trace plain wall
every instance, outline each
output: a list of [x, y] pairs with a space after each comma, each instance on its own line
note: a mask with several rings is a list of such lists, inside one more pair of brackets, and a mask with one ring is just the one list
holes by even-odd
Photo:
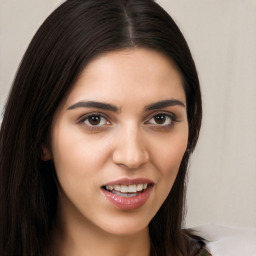
[[[167, 10], [178, 24], [189, 44], [197, 66], [202, 89], [204, 116], [201, 134], [197, 148], [192, 158], [189, 173], [189, 182], [187, 196], [187, 215], [186, 222], [189, 227], [208, 223], [235, 226], [256, 226], [256, 105], [256, 32], [255, 28], [256, 20], [256, 1], [226, 0], [160, 0], [156, 1]], [[40, 25], [50, 12], [63, 1], [57, 0], [0, 0], [0, 109], [2, 110], [9, 90], [20, 61], [32, 37]]]

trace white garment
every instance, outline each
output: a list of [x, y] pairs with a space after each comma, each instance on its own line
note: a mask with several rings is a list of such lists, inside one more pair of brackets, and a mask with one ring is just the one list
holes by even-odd
[[201, 236], [207, 240], [207, 245], [206, 247], [210, 253], [214, 256], [256, 256], [256, 228], [247, 228], [229, 227], [213, 225], [206, 225], [193, 228], [195, 234]]

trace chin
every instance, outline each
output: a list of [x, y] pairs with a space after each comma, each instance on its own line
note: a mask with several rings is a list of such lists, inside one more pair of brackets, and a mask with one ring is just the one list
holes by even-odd
[[141, 232], [148, 232], [148, 222], [145, 222], [145, 218], [144, 220], [138, 220], [136, 221], [135, 219], [129, 218], [129, 220], [115, 220], [111, 221], [102, 227], [103, 230], [108, 233], [113, 235], [120, 236], [130, 236], [135, 235]]

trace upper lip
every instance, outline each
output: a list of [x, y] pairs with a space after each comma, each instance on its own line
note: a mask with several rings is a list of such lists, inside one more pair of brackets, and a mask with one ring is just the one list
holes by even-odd
[[109, 185], [125, 185], [142, 184], [152, 184], [154, 183], [150, 180], [146, 178], [137, 178], [133, 179], [127, 178], [121, 178], [123, 179], [118, 179], [107, 183], [103, 185], [103, 187]]

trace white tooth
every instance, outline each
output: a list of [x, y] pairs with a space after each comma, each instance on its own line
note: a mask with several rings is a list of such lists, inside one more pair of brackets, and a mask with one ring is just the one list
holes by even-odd
[[112, 190], [118, 191], [124, 193], [136, 193], [137, 191], [141, 191], [147, 188], [148, 186], [148, 184], [133, 184], [131, 185], [127, 185], [129, 186], [123, 185], [110, 185], [106, 186], [107, 190], [114, 191]]
[[120, 185], [114, 185], [114, 189], [117, 191], [120, 191]]
[[128, 188], [128, 192], [136, 192], [137, 191], [137, 187], [136, 184], [132, 184], [134, 185], [129, 185]]
[[113, 193], [120, 196], [125, 197], [134, 197], [138, 195], [135, 193], [128, 194], [124, 193], [121, 193], [117, 191], [113, 190], [113, 192], [111, 193]]
[[138, 184], [137, 187], [137, 191], [142, 191], [143, 189], [143, 184]]
[[122, 185], [120, 187], [121, 192], [124, 193], [128, 192], [128, 186]]

